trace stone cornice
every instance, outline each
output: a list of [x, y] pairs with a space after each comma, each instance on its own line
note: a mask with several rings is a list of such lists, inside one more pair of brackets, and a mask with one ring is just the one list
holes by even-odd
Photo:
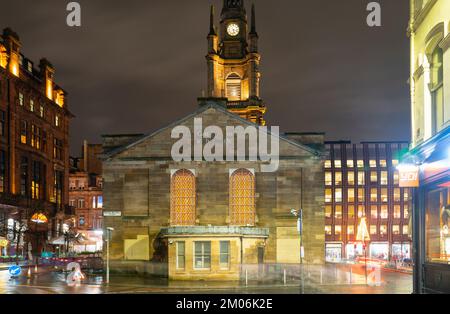
[[417, 29], [419, 27], [434, 5], [436, 4], [437, 0], [430, 0], [425, 6], [417, 15], [414, 20], [412, 27], [409, 31], [415, 32]]
[[450, 45], [450, 34], [448, 34], [441, 42], [439, 45], [443, 50], [445, 53], [448, 48], [449, 50]]

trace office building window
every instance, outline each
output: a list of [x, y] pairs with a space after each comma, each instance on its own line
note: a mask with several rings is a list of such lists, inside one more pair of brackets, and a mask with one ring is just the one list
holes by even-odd
[[380, 225], [380, 234], [382, 235], [386, 235], [387, 233], [387, 225]]
[[378, 162], [380, 163], [380, 167], [385, 168], [387, 167], [387, 161], [384, 159], [382, 159]]
[[369, 164], [370, 168], [376, 168], [377, 166], [376, 160], [373, 160], [373, 159], [369, 161]]
[[335, 202], [342, 202], [342, 188], [336, 188], [335, 191]]
[[42, 118], [44, 118], [44, 108], [41, 104], [39, 112], [39, 116]]
[[400, 233], [400, 226], [398, 225], [393, 225], [392, 227], [392, 231], [394, 235], [399, 235]]
[[360, 168], [364, 168], [364, 160], [357, 160], [357, 167]]
[[376, 171], [371, 171], [370, 174], [370, 182], [373, 183], [377, 183], [378, 180], [377, 173]]
[[370, 201], [373, 202], [377, 202], [378, 200], [378, 192], [377, 188], [371, 188], [370, 191]]
[[335, 225], [335, 234], [336, 236], [340, 236], [342, 232], [342, 228], [341, 225]]
[[353, 171], [349, 172], [347, 174], [347, 181], [348, 185], [354, 185], [355, 183], [355, 175]]
[[358, 202], [364, 202], [365, 196], [365, 192], [364, 188], [358, 188]]
[[363, 171], [359, 171], [358, 174], [358, 185], [364, 185], [365, 183], [365, 173]]
[[385, 203], [388, 202], [388, 189], [386, 188], [381, 188], [381, 201]]
[[355, 206], [353, 205], [348, 205], [347, 212], [349, 220], [350, 219], [356, 218], [355, 217]]
[[330, 235], [332, 234], [331, 225], [325, 225], [325, 233], [326, 235]]
[[324, 167], [329, 169], [330, 167], [331, 169], [331, 160], [326, 160], [324, 163]]
[[399, 173], [398, 171], [394, 171], [393, 176], [393, 181], [394, 185], [399, 185]]
[[372, 235], [376, 235], [377, 233], [377, 225], [370, 225], [370, 234]]
[[19, 105], [22, 106], [24, 105], [24, 95], [21, 93], [19, 93]]
[[20, 143], [23, 144], [27, 144], [28, 132], [28, 128], [27, 121], [23, 120], [21, 121], [20, 122]]
[[404, 219], [409, 219], [409, 208], [408, 204], [404, 204]]
[[408, 225], [403, 225], [403, 235], [408, 235], [409, 233], [409, 229]]
[[194, 268], [197, 269], [210, 269], [211, 265], [211, 242], [207, 241], [201, 241], [197, 242], [194, 242]]
[[380, 184], [383, 185], [388, 185], [388, 172], [386, 171], [381, 171], [380, 176]]
[[337, 219], [341, 219], [342, 217], [342, 206], [340, 205], [336, 205], [335, 208], [335, 218]]
[[348, 199], [347, 197], [348, 202], [354, 202], [355, 200], [355, 189], [353, 188], [348, 188], [347, 191], [347, 195]]
[[342, 172], [335, 172], [335, 185], [342, 185]]
[[332, 173], [330, 172], [325, 172], [325, 185], [327, 186], [331, 186], [332, 184]]
[[353, 168], [354, 167], [354, 163], [353, 159], [348, 159], [347, 162], [347, 167], [349, 168]]
[[31, 98], [30, 101], [30, 111], [33, 112], [34, 112], [34, 108], [35, 110], [34, 106], [34, 102]]
[[325, 189], [325, 202], [330, 203], [332, 202], [332, 189]]
[[327, 218], [331, 218], [332, 214], [332, 206], [330, 205], [326, 205], [325, 208], [325, 217]]
[[382, 205], [380, 209], [380, 218], [383, 219], [388, 219], [388, 206], [386, 205]]
[[358, 205], [358, 218], [360, 218], [364, 216], [365, 216], [365, 206], [363, 205]]
[[348, 226], [347, 229], [347, 234], [350, 235], [354, 235], [354, 226], [352, 225], [350, 226]]
[[400, 202], [401, 197], [400, 194], [400, 188], [394, 188], [394, 201], [396, 202]]
[[341, 168], [342, 166], [341, 160], [339, 160], [335, 159], [334, 162], [335, 168]]
[[396, 219], [402, 218], [401, 217], [401, 210], [400, 205], [394, 205], [393, 217]]
[[378, 207], [376, 205], [372, 205], [371, 208], [371, 219], [377, 219], [378, 217]]

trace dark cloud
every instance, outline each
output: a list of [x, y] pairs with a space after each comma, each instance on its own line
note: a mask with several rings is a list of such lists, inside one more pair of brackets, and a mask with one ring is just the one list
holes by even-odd
[[[24, 54], [36, 62], [44, 55], [55, 65], [57, 81], [70, 93], [70, 109], [77, 116], [72, 122], [71, 133], [72, 153], [77, 153], [82, 140], [100, 141], [99, 135], [107, 133], [150, 132], [196, 109], [196, 99], [206, 87], [206, 69], [205, 58], [210, 4], [214, 3], [219, 14], [222, 1], [192, 0], [131, 0], [127, 1], [89, 0], [79, 1], [82, 7], [82, 28], [70, 28], [65, 25], [67, 1], [59, 0], [3, 0], [0, 12], [0, 27], [10, 26], [21, 36]], [[407, 81], [409, 68], [409, 47], [406, 32], [408, 17], [408, 0], [381, 0], [383, 28], [370, 28], [365, 24], [367, 0], [303, 0], [256, 0], [258, 29], [262, 56], [262, 94], [269, 108], [267, 120], [287, 131], [326, 131], [328, 139], [377, 140], [409, 140], [409, 102]]]

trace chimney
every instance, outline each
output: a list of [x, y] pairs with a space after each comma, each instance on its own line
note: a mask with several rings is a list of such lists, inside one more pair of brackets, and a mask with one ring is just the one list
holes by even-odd
[[53, 93], [53, 85], [54, 75], [55, 71], [53, 66], [52, 65], [47, 59], [44, 58], [40, 60], [39, 69], [40, 67], [40, 73], [41, 77], [45, 83], [45, 94], [48, 99], [53, 100], [54, 100]]

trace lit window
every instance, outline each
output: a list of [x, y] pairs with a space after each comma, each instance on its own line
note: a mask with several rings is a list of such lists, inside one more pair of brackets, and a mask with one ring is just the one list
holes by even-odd
[[230, 251], [229, 253], [230, 247], [230, 241], [220, 241], [220, 258], [219, 256], [220, 264], [220, 268], [223, 269], [229, 269], [230, 259]]
[[40, 106], [39, 114], [41, 118], [44, 118], [44, 107], [42, 106]]
[[331, 160], [326, 160], [324, 164], [324, 167], [327, 168], [331, 168]]
[[395, 235], [399, 235], [400, 233], [400, 226], [398, 225], [393, 225], [392, 230], [393, 234]]
[[386, 235], [387, 233], [387, 226], [385, 225], [381, 225], [380, 228], [380, 234], [382, 235]]
[[350, 185], [354, 185], [355, 181], [355, 175], [353, 171], [349, 172], [347, 174], [347, 183]]
[[396, 220], [397, 219], [401, 218], [401, 212], [400, 205], [394, 205], [394, 209], [393, 216]]
[[355, 189], [351, 188], [350, 188], [347, 190], [348, 202], [354, 202], [355, 200]]
[[190, 171], [182, 169], [184, 170], [179, 170], [173, 174], [171, 181], [171, 204], [170, 217], [171, 225], [195, 225], [196, 191], [195, 175]]
[[336, 225], [335, 228], [335, 235], [337, 236], [341, 235], [342, 229], [341, 225]]
[[376, 168], [377, 166], [376, 160], [370, 160], [369, 163], [370, 168]]
[[380, 218], [383, 219], [387, 219], [388, 217], [388, 209], [387, 205], [382, 205], [381, 207], [380, 214]]
[[381, 188], [381, 201], [385, 203], [388, 202], [388, 189], [386, 188]]
[[101, 209], [102, 207], [103, 209], [103, 198], [101, 195], [97, 197], [97, 208]]
[[351, 219], [355, 217], [355, 209], [354, 205], [348, 205], [347, 214], [349, 219]]
[[408, 189], [404, 189], [403, 193], [403, 197], [405, 202], [409, 200], [409, 196]]
[[325, 217], [327, 218], [331, 218], [332, 214], [332, 206], [330, 205], [326, 205], [325, 208]]
[[408, 219], [409, 217], [409, 208], [408, 204], [405, 204], [404, 207], [404, 219]]
[[393, 181], [394, 185], [399, 185], [399, 175], [398, 171], [395, 171], [393, 175]]
[[177, 242], [176, 243], [177, 256], [176, 263], [176, 268], [179, 269], [185, 269], [185, 242], [183, 241], [179, 241]]
[[209, 269], [211, 266], [211, 242], [203, 241], [201, 242], [194, 242], [194, 268], [197, 269]]
[[409, 229], [408, 225], [403, 225], [403, 235], [408, 235], [409, 233]]
[[392, 164], [395, 168], [399, 163], [399, 160], [395, 159], [392, 160]]
[[364, 160], [357, 160], [357, 167], [360, 168], [364, 168]]
[[358, 218], [360, 218], [364, 216], [365, 216], [365, 206], [363, 205], [358, 205]]
[[377, 188], [371, 188], [370, 191], [370, 201], [373, 202], [377, 202], [378, 200], [378, 193]]
[[253, 226], [255, 222], [256, 211], [255, 206], [255, 177], [248, 169], [240, 169], [235, 171], [234, 171], [230, 178], [230, 222], [232, 225], [249, 226]]
[[325, 185], [330, 186], [332, 185], [332, 173], [330, 172], [325, 172]]
[[19, 93], [19, 105], [23, 106], [24, 104], [24, 95], [21, 93]]
[[358, 202], [364, 202], [365, 194], [365, 190], [362, 188], [358, 188]]
[[341, 185], [342, 183], [342, 173], [340, 172], [336, 172], [335, 175], [335, 185]]
[[331, 229], [331, 225], [326, 225], [325, 228], [325, 234], [327, 235], [331, 235], [332, 233]]
[[23, 144], [27, 144], [27, 138], [28, 132], [27, 125], [27, 121], [22, 120], [20, 123], [20, 142]]
[[380, 167], [385, 168], [387, 167], [387, 161], [383, 159], [379, 161], [380, 163]]
[[55, 126], [59, 127], [60, 125], [60, 119], [58, 115], [55, 115]]
[[395, 202], [399, 202], [401, 198], [400, 193], [400, 188], [394, 188], [394, 200]]
[[331, 203], [332, 201], [332, 190], [330, 189], [325, 189], [325, 202], [327, 203]]
[[353, 159], [349, 159], [348, 161], [347, 159], [347, 167], [349, 168], [353, 168], [354, 166], [354, 160]]
[[337, 219], [341, 219], [342, 217], [342, 206], [340, 205], [336, 205], [335, 208], [335, 218]]
[[444, 114], [444, 88], [443, 84], [444, 80], [443, 76], [444, 72], [443, 62], [443, 49], [437, 45], [435, 49], [432, 53], [431, 59], [431, 81], [429, 85], [430, 90], [432, 98], [432, 106], [434, 113], [433, 126], [433, 134], [441, 130], [445, 121]]
[[350, 235], [354, 235], [354, 226], [348, 226], [347, 229], [347, 234]]
[[358, 185], [364, 185], [365, 183], [365, 173], [363, 171], [359, 171], [358, 174]]
[[334, 160], [334, 164], [335, 168], [341, 168], [342, 167], [341, 160]]
[[376, 235], [377, 233], [377, 226], [375, 225], [370, 225], [370, 234], [372, 235]]
[[371, 171], [370, 174], [370, 181], [373, 183], [377, 183], [378, 179], [377, 176], [377, 172], [375, 171]]
[[30, 111], [33, 112], [34, 112], [34, 101], [32, 100], [30, 100]]
[[341, 188], [337, 188], [336, 190], [335, 188], [335, 202], [342, 202], [342, 190]]
[[388, 172], [386, 171], [381, 171], [380, 182], [381, 185], [387, 185], [388, 183]]
[[378, 217], [378, 207], [376, 205], [372, 205], [371, 208], [371, 218], [373, 219], [377, 219]]

